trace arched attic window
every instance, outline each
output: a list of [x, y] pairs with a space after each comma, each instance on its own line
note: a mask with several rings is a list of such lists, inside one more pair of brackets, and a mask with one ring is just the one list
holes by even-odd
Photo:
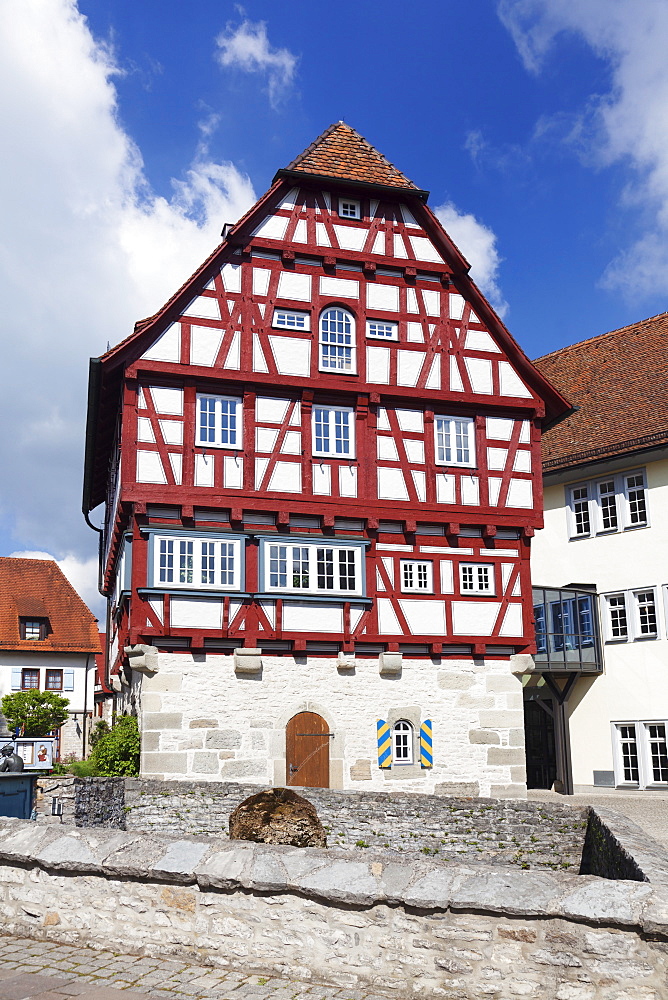
[[336, 371], [356, 374], [355, 322], [354, 317], [346, 310], [338, 306], [331, 306], [324, 310], [320, 316], [319, 331], [319, 369], [325, 371]]
[[413, 726], [408, 722], [404, 720], [400, 720], [395, 722], [392, 728], [392, 742], [393, 764], [412, 764], [414, 760], [413, 747]]

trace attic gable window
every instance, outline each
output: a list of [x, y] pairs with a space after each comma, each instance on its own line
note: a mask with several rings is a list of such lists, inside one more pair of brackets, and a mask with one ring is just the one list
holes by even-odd
[[361, 217], [360, 202], [355, 200], [341, 198], [339, 201], [339, 216], [342, 218], [359, 220]]
[[20, 638], [26, 640], [38, 641], [46, 639], [48, 632], [48, 621], [43, 618], [36, 618], [32, 619], [26, 618], [19, 618], [19, 630]]

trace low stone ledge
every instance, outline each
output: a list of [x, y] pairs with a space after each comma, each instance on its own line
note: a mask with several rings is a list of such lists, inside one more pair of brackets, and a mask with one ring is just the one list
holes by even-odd
[[[591, 808], [585, 848], [585, 862], [589, 859], [592, 849], [596, 847], [594, 864], [590, 864], [590, 872], [609, 878], [632, 878], [668, 889], [668, 851], [630, 819], [610, 809], [596, 806]], [[613, 846], [614, 862], [604, 871], [606, 842]], [[594, 838], [599, 838], [598, 846], [591, 843]]]

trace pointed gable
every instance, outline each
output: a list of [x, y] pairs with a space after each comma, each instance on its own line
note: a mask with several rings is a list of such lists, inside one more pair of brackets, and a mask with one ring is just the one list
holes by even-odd
[[369, 185], [403, 189], [425, 198], [426, 192], [422, 191], [355, 130], [342, 121], [333, 124], [283, 170], [278, 173], [276, 178], [292, 174], [302, 174]]

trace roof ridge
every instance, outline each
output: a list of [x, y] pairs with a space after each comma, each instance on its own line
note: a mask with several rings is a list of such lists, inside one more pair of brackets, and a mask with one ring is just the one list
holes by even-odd
[[534, 359], [535, 363], [554, 356], [562, 354], [568, 351], [582, 346], [589, 343], [606, 338], [625, 331], [635, 327], [639, 327], [645, 324], [664, 317], [668, 319], [668, 310], [613, 330], [570, 344]]

